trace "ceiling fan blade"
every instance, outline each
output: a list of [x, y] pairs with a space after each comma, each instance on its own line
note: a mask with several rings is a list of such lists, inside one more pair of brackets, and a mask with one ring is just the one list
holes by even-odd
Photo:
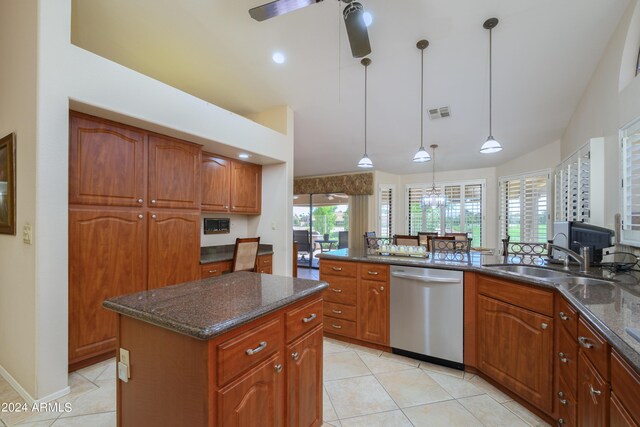
[[359, 58], [367, 56], [371, 53], [371, 48], [368, 35], [367, 27], [363, 18], [364, 10], [362, 4], [358, 2], [353, 1], [344, 8], [343, 15], [348, 37], [352, 52], [353, 58]]
[[258, 21], [261, 21], [287, 13], [307, 6], [323, 1], [324, 0], [278, 0], [250, 9], [249, 13], [252, 18]]

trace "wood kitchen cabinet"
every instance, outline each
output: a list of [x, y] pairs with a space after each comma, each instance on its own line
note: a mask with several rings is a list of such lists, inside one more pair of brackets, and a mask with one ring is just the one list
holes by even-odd
[[[494, 380], [511, 390], [543, 411], [551, 413], [553, 406], [552, 396], [553, 390], [553, 363], [552, 359], [553, 345], [553, 317], [521, 307], [517, 304], [527, 305], [537, 298], [544, 300], [544, 295], [535, 295], [539, 290], [496, 279], [480, 276], [478, 280], [478, 289], [480, 293], [478, 297], [478, 368]], [[550, 302], [541, 306], [542, 311], [553, 313], [553, 294], [549, 292]], [[488, 296], [499, 296], [502, 300]], [[527, 298], [528, 293], [532, 294]]]
[[322, 358], [323, 332], [321, 327], [317, 327], [314, 331], [304, 336], [287, 346], [287, 353], [291, 359], [288, 364], [287, 383], [287, 402], [289, 402], [288, 425], [292, 427], [305, 426], [314, 427], [322, 425], [322, 413], [323, 409], [321, 405], [322, 400], [323, 368]]
[[636, 427], [640, 425], [640, 401], [637, 396], [640, 396], [640, 374], [635, 371], [617, 352], [611, 351], [610, 362], [611, 360], [611, 385], [610, 414], [610, 423], [611, 427], [615, 427], [632, 426]]
[[151, 134], [148, 143], [148, 206], [154, 208], [168, 208], [199, 209], [201, 193], [200, 179], [201, 147], [198, 145], [174, 139], [169, 137]]
[[105, 299], [120, 295], [146, 290], [146, 270], [144, 263], [146, 220], [141, 210], [121, 209], [105, 211], [101, 209], [73, 208], [69, 212], [69, 364], [73, 369], [92, 363], [97, 358], [113, 355], [116, 343], [116, 315], [102, 308], [102, 303]]
[[608, 426], [608, 421], [609, 387], [605, 378], [599, 373], [594, 365], [589, 360], [585, 353], [581, 351], [579, 355], [578, 364], [578, 401], [577, 405], [578, 413], [578, 423], [581, 427], [598, 426]]
[[273, 256], [270, 254], [266, 255], [259, 255], [257, 258], [257, 262], [256, 271], [260, 273], [267, 274], [272, 274], [272, 268]]
[[124, 125], [71, 111], [70, 116], [69, 198], [69, 204], [120, 206], [143, 206], [145, 194], [146, 148], [146, 134], [140, 130]]
[[170, 212], [158, 210], [149, 213], [148, 256], [148, 290], [169, 285], [200, 279], [200, 267], [199, 263], [200, 251], [200, 214], [196, 212]]
[[230, 190], [231, 160], [214, 154], [206, 153], [202, 153], [201, 176], [202, 189], [201, 202], [202, 211], [211, 212], [229, 212], [230, 208]]
[[231, 160], [230, 185], [230, 212], [248, 214], [261, 214], [262, 181], [262, 166], [254, 164]]
[[360, 263], [359, 266], [359, 276], [360, 280], [358, 285], [359, 295], [358, 322], [358, 338], [362, 340], [388, 346], [389, 345], [390, 311], [390, 295], [388, 282], [389, 278], [389, 267], [384, 265]]

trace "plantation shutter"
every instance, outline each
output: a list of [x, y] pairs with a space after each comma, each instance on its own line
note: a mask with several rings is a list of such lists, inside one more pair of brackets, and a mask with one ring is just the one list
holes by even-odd
[[423, 186], [410, 186], [407, 188], [408, 204], [408, 234], [415, 235], [419, 232], [423, 231], [423, 220], [427, 213], [423, 211], [422, 204], [422, 198], [425, 194], [425, 190]]
[[449, 185], [444, 187], [444, 193], [446, 198], [445, 207], [445, 231], [454, 232], [462, 232], [462, 213], [461, 186], [459, 185]]
[[623, 211], [622, 220], [622, 243], [629, 244], [636, 246], [640, 243], [640, 118], [625, 129], [621, 131], [621, 154]]
[[483, 184], [468, 184], [464, 186], [464, 221], [465, 225], [464, 229], [473, 240], [472, 243], [475, 246], [482, 246], [482, 225], [484, 212], [483, 211]]
[[548, 189], [549, 175], [545, 173], [502, 178], [500, 180], [500, 239], [504, 239], [508, 234], [513, 242], [545, 242], [547, 238], [548, 210]]
[[379, 200], [380, 200], [379, 223], [379, 235], [385, 237], [392, 237], [394, 232], [393, 227], [393, 194], [394, 192], [393, 187], [387, 186], [381, 186]]

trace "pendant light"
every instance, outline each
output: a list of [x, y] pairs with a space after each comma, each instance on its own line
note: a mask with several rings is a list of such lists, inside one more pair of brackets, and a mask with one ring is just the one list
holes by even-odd
[[362, 157], [357, 166], [361, 168], [373, 168], [373, 163], [369, 158], [367, 154], [367, 68], [372, 63], [371, 59], [367, 58], [363, 58], [360, 63], [364, 66], [365, 74], [365, 82], [364, 113], [364, 144], [365, 148], [363, 157]]
[[489, 64], [489, 136], [486, 142], [481, 146], [480, 152], [484, 154], [490, 154], [498, 152], [502, 150], [501, 144], [497, 141], [495, 139], [492, 134], [492, 31], [498, 24], [499, 20], [496, 18], [490, 18], [484, 22], [483, 27], [489, 30], [490, 37]]
[[424, 122], [424, 50], [428, 47], [429, 43], [427, 40], [419, 40], [416, 46], [421, 52], [421, 97], [420, 120], [420, 147], [417, 153], [413, 156], [413, 161], [418, 163], [422, 163], [430, 161], [431, 157], [425, 149], [423, 144]]
[[435, 149], [438, 148], [438, 144], [433, 144], [429, 147], [432, 148], [433, 167], [432, 178], [432, 188], [426, 191], [421, 201], [423, 207], [434, 208], [438, 208], [444, 205], [446, 201], [446, 199], [444, 195], [440, 193], [440, 191], [436, 189], [435, 182]]

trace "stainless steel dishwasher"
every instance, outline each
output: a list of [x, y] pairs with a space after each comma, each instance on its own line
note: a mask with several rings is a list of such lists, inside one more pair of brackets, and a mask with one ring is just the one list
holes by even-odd
[[463, 370], [463, 310], [464, 306], [463, 295], [463, 272], [443, 269], [391, 266], [390, 342], [393, 352], [399, 354]]

